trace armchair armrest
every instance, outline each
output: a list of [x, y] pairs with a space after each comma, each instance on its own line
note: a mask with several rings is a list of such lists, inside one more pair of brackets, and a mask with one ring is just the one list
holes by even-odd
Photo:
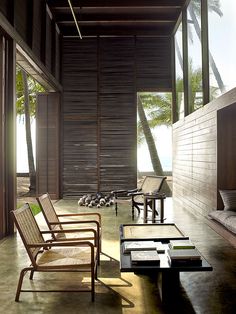
[[72, 246], [91, 246], [89, 247], [94, 248], [94, 246], [91, 242], [87, 241], [69, 241], [65, 242], [61, 241], [62, 242], [45, 243], [39, 243], [35, 244], [33, 243], [28, 245], [29, 248], [33, 248], [42, 247], [46, 249], [50, 248], [51, 247], [55, 247]]
[[141, 189], [134, 188], [136, 189], [126, 190], [117, 190], [110, 192], [116, 196], [119, 196], [119, 194], [124, 194], [129, 195], [129, 193], [133, 193], [138, 191]]
[[[94, 216], [96, 217], [97, 215], [97, 219], [95, 218], [96, 220], [93, 222], [98, 221], [101, 226], [101, 215], [98, 213], [77, 213], [75, 214], [57, 214], [57, 217], [67, 217], [65, 218], [69, 217], [67, 218], [72, 217], [77, 217], [90, 216]], [[80, 222], [84, 220], [79, 220], [76, 222]]]
[[[51, 234], [51, 235], [55, 234], [59, 234], [76, 233], [84, 233], [88, 232], [89, 233], [93, 233], [93, 237], [92, 235], [81, 238], [81, 239], [86, 240], [93, 240], [96, 247], [97, 246], [99, 245], [99, 230], [97, 231], [93, 229], [85, 228], [87, 229], [73, 229], [59, 230], [55, 230], [41, 231], [41, 234]], [[52, 241], [51, 239], [46, 241], [47, 243], [58, 242], [58, 241], [63, 242], [68, 242], [75, 241], [75, 242], [80, 240], [81, 241], [79, 237], [77, 237], [72, 240], [70, 239], [72, 238], [66, 238], [55, 240]]]
[[41, 234], [56, 234], [60, 233], [64, 234], [69, 233], [80, 233], [80, 232], [82, 233], [87, 232], [92, 233], [95, 235], [92, 237], [97, 238], [97, 231], [93, 229], [85, 228], [87, 229], [71, 229], [55, 230], [41, 231]]
[[143, 195], [144, 193], [140, 191], [136, 192], [134, 192], [128, 193], [128, 196], [134, 196], [139, 195]]

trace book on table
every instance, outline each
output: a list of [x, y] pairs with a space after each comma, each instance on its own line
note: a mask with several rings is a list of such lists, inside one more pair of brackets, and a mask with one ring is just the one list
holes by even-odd
[[129, 253], [132, 251], [142, 251], [155, 250], [159, 253], [163, 253], [165, 252], [165, 248], [163, 244], [161, 242], [149, 241], [134, 241], [130, 242], [126, 241], [128, 242], [124, 242], [123, 247], [123, 252], [125, 253]]
[[131, 263], [135, 265], [159, 265], [160, 263], [160, 258], [156, 250], [150, 250], [146, 251], [131, 251], [130, 253], [131, 259]]
[[195, 245], [189, 240], [170, 240], [168, 245], [169, 245], [170, 250], [171, 249], [195, 249]]
[[192, 265], [201, 265], [202, 261], [201, 255], [200, 254], [196, 248], [194, 249], [168, 249], [167, 251], [167, 255], [169, 260], [172, 266], [173, 265], [185, 264]]

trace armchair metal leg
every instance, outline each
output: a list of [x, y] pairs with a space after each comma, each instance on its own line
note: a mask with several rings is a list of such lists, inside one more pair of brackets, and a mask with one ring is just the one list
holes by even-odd
[[32, 280], [33, 279], [34, 271], [33, 269], [30, 273], [30, 280]]
[[27, 272], [27, 271], [31, 270], [32, 272], [32, 268], [25, 268], [21, 270], [19, 279], [16, 293], [15, 300], [17, 303], [19, 300], [20, 294], [23, 281], [24, 277]]
[[115, 201], [115, 211], [117, 217], [118, 210], [117, 201]]
[[134, 204], [133, 195], [132, 198], [132, 220], [134, 220]]

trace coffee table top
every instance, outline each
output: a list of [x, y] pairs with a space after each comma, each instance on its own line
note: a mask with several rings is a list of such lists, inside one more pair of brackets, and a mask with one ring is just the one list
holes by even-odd
[[121, 241], [145, 240], [162, 240], [163, 242], [176, 239], [187, 239], [190, 237], [186, 237], [182, 231], [173, 223], [159, 223], [155, 224], [124, 224], [120, 226], [120, 237]]

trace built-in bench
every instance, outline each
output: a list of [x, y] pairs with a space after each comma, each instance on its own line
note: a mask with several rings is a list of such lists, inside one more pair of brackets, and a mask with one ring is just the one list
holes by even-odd
[[224, 206], [224, 210], [215, 210], [211, 211], [208, 215], [208, 220], [209, 224], [214, 230], [220, 234], [225, 238], [228, 240], [236, 247], [236, 190], [219, 190], [220, 194], [222, 198]]

